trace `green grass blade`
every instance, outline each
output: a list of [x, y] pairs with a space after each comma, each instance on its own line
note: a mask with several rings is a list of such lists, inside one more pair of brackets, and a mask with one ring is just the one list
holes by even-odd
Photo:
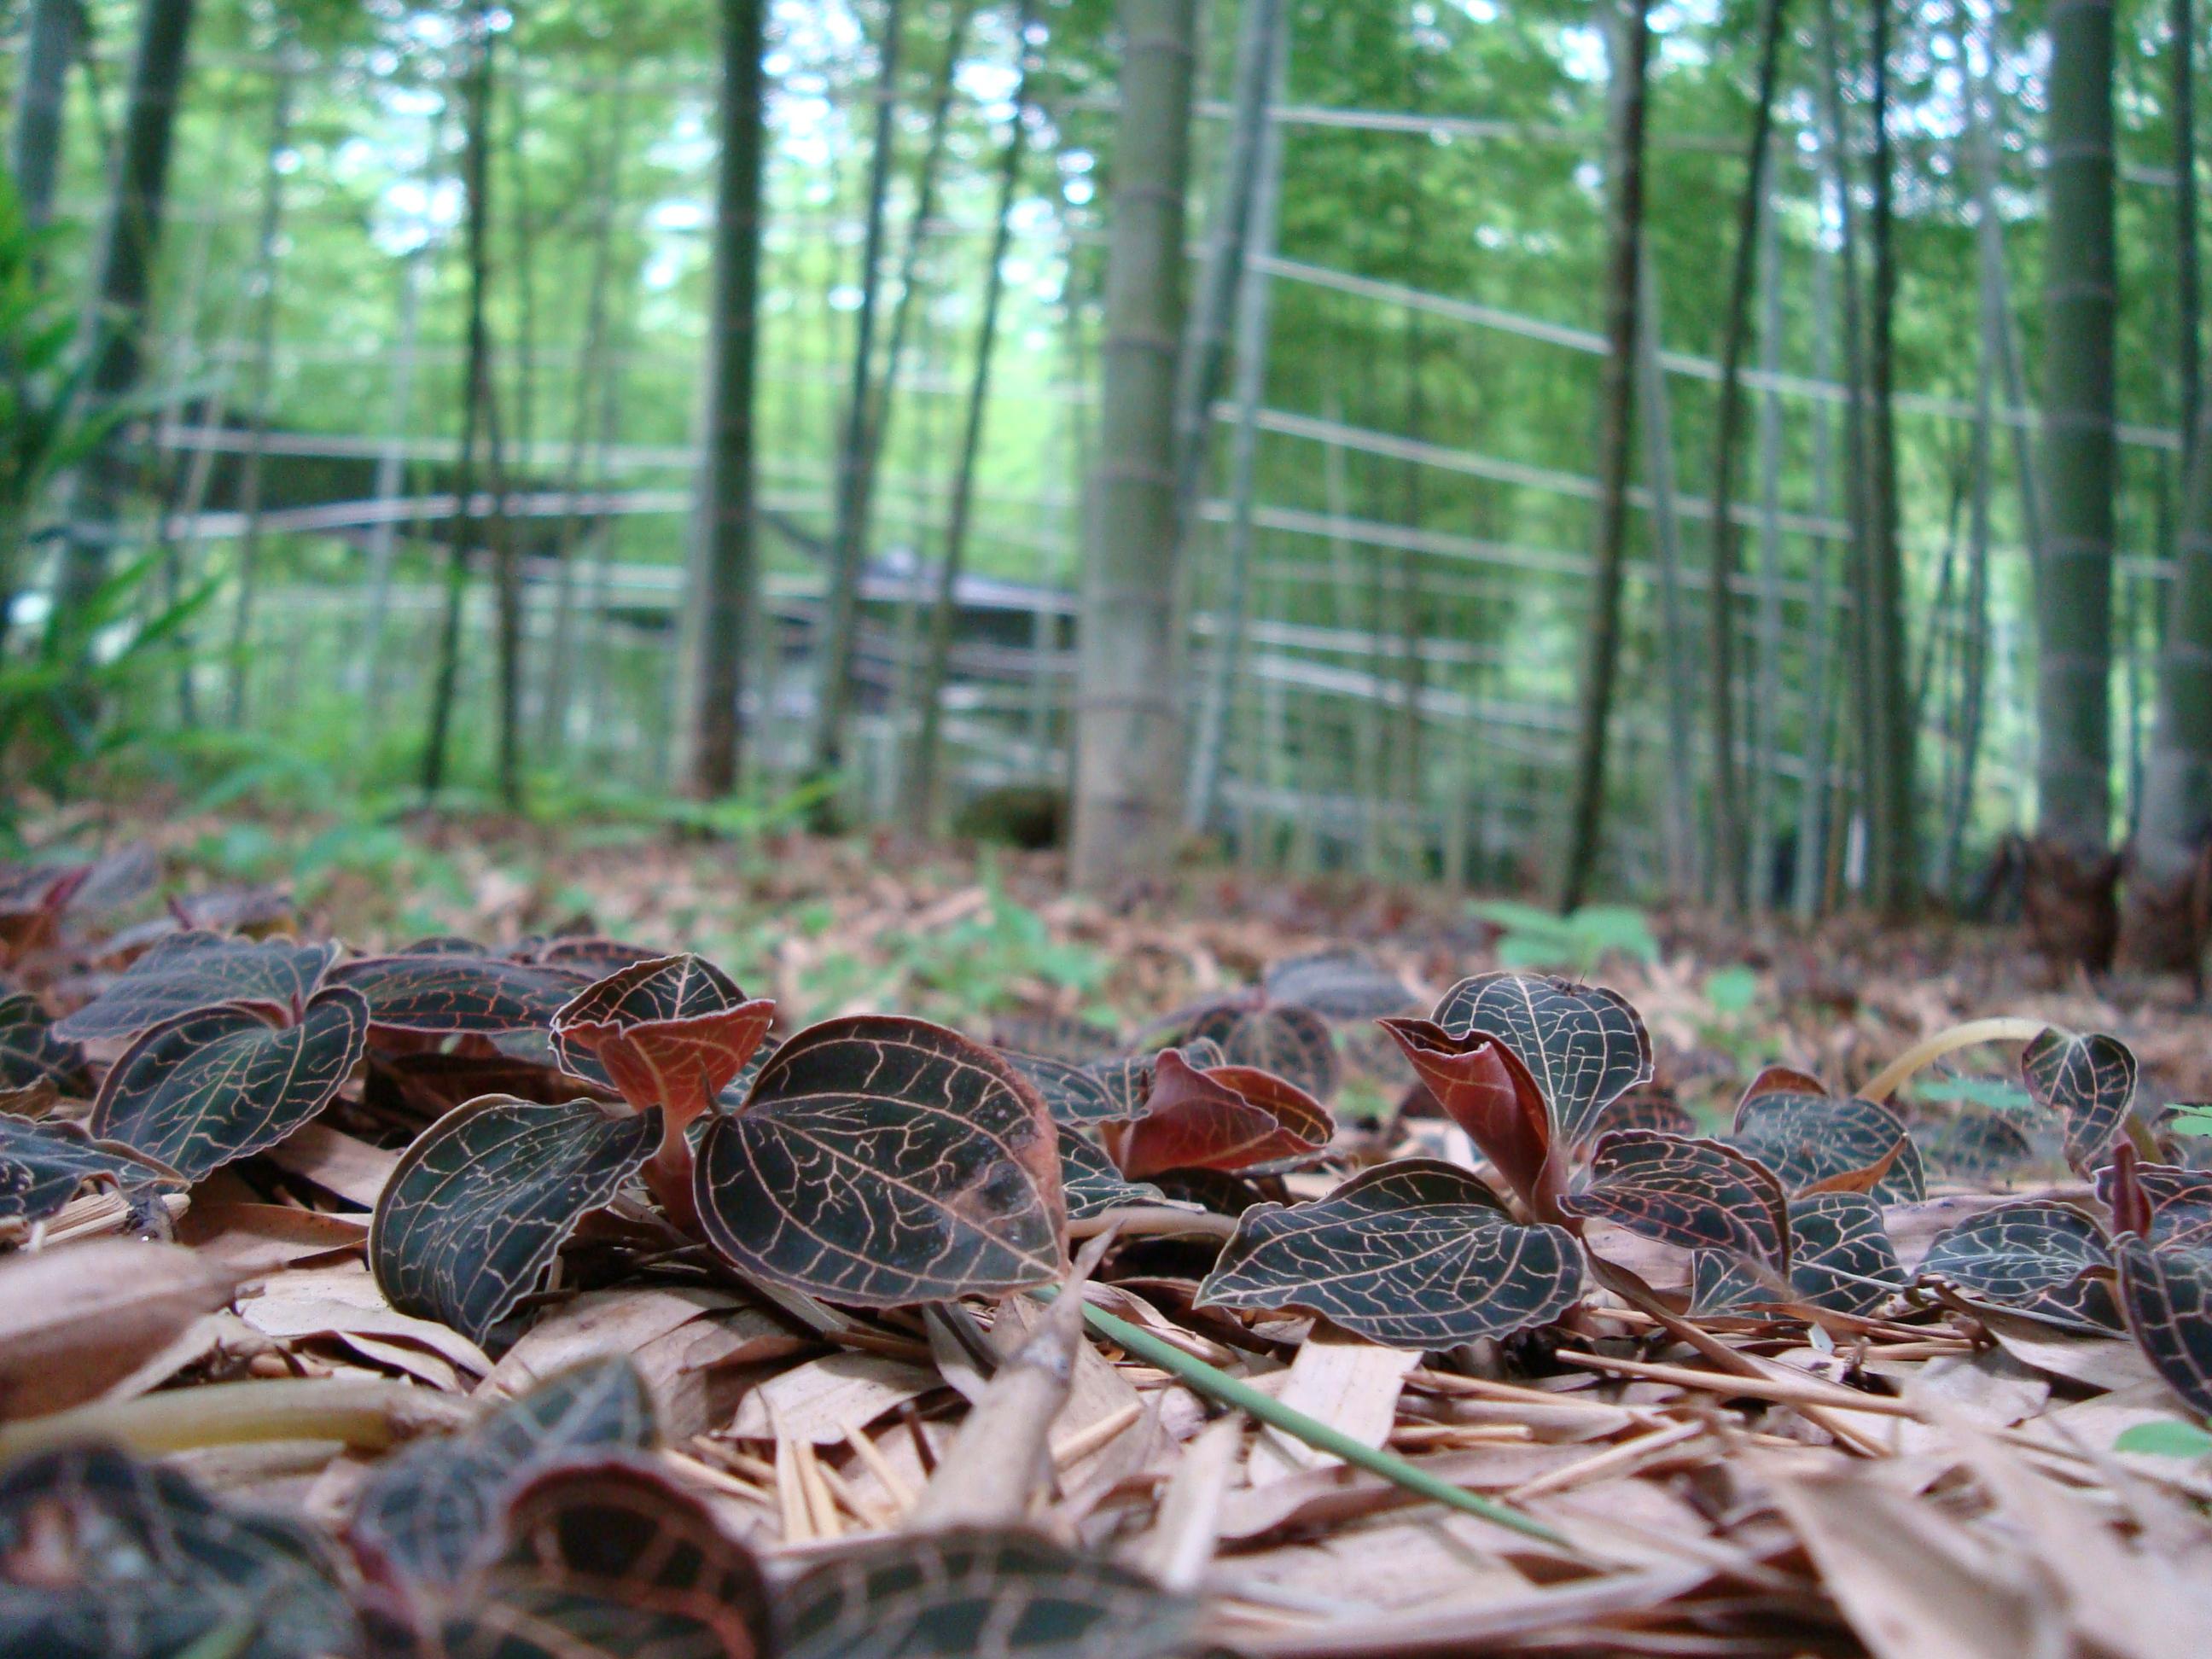
[[[1370, 1446], [1292, 1407], [1114, 1315], [1086, 1303], [1083, 1313], [1091, 1328], [1124, 1349], [1181, 1379], [1196, 1390], [1242, 1410], [1253, 1418], [1420, 1496], [1476, 1516], [1557, 1547], [1573, 1551], [1574, 1546], [1556, 1530], [1509, 1507], [1463, 1489], [1386, 1449]], [[1054, 1286], [1032, 1293], [1048, 1301], [1059, 1293]]]

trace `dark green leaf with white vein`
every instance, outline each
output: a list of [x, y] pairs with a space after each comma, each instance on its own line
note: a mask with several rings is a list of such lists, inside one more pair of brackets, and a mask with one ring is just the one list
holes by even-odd
[[1765, 1164], [1789, 1193], [1875, 1165], [1895, 1152], [1896, 1157], [1871, 1192], [1881, 1203], [1917, 1202], [1925, 1197], [1925, 1179], [1919, 1149], [1909, 1139], [1905, 1122], [1885, 1105], [1864, 1099], [1783, 1089], [1750, 1095], [1740, 1103], [1727, 1142]]
[[1517, 1224], [1485, 1184], [1467, 1170], [1437, 1160], [1408, 1158], [1367, 1170], [1322, 1199], [1288, 1207], [1269, 1204], [1249, 1208], [1197, 1298], [1200, 1304], [1267, 1310], [1296, 1307], [1322, 1314], [1355, 1334], [1387, 1346], [1436, 1349], [1547, 1322], [1572, 1304], [1582, 1288], [1583, 1261], [1574, 1238], [1564, 1228]]
[[864, 1015], [823, 1023], [795, 1034], [763, 1069], [739, 1110], [712, 1119], [696, 1151], [694, 1197], [708, 1238], [742, 1270], [834, 1302], [882, 1307], [1021, 1289], [1055, 1279], [1064, 1267], [1058, 1133], [1039, 1095], [994, 1051], [925, 1020]]
[[103, 1082], [89, 1121], [94, 1134], [134, 1147], [196, 1181], [222, 1165], [280, 1142], [326, 1107], [362, 1056], [368, 1024], [368, 1006], [357, 994], [341, 987], [319, 992], [295, 1024], [280, 1024], [249, 1005], [225, 1005], [183, 1016], [143, 1035], [110, 1071]]
[[85, 1060], [81, 1048], [56, 1036], [37, 999], [25, 993], [0, 997], [0, 1090], [22, 1089], [48, 1079], [67, 1090], [82, 1082]]
[[379, 1577], [407, 1594], [454, 1583], [497, 1545], [495, 1525], [506, 1498], [522, 1480], [577, 1456], [647, 1449], [658, 1439], [653, 1408], [641, 1377], [627, 1357], [613, 1356], [590, 1360], [547, 1378], [520, 1397], [499, 1404], [460, 1433], [418, 1439], [375, 1464], [362, 1486], [349, 1526], [349, 1540]]
[[1557, 977], [1501, 971], [1465, 979], [1450, 988], [1437, 1004], [1432, 1020], [1455, 1037], [1476, 1031], [1495, 1037], [1521, 1060], [1546, 1096], [1559, 1136], [1571, 1145], [1586, 1139], [1606, 1105], [1652, 1075], [1651, 1041], [1636, 1009], [1616, 992]]
[[[1831, 1191], [1791, 1200], [1789, 1207], [1792, 1249], [1789, 1285], [1796, 1300], [1853, 1316], [1868, 1314], [1904, 1287], [1905, 1279], [1894, 1246], [1886, 1230], [1881, 1206], [1864, 1194]], [[1717, 1251], [1698, 1251], [1692, 1256], [1692, 1314], [1705, 1315], [1778, 1301], [1778, 1288], [1763, 1282], [1737, 1259]]]
[[786, 1595], [779, 1659], [1159, 1659], [1187, 1650], [1201, 1611], [1195, 1599], [1164, 1590], [1102, 1554], [1077, 1553], [1028, 1531], [964, 1528], [935, 1533], [903, 1534], [863, 1545], [807, 1571]]
[[387, 1300], [400, 1310], [441, 1321], [478, 1341], [537, 1282], [584, 1213], [605, 1205], [652, 1152], [662, 1133], [659, 1112], [617, 1115], [590, 1099], [550, 1105], [492, 1095], [467, 1103], [428, 1128], [402, 1157], [378, 1204], [368, 1241], [369, 1263]]
[[243, 1002], [286, 1011], [302, 1006], [320, 982], [337, 951], [335, 944], [299, 945], [285, 941], [259, 943], [201, 932], [173, 934], [151, 947], [100, 995], [55, 1025], [56, 1035], [74, 1041], [131, 1036], [184, 1013], [223, 1003]]
[[86, 1187], [109, 1186], [130, 1194], [163, 1186], [180, 1188], [187, 1183], [176, 1172], [124, 1146], [95, 1141], [78, 1125], [0, 1114], [0, 1227], [27, 1224], [52, 1217]]

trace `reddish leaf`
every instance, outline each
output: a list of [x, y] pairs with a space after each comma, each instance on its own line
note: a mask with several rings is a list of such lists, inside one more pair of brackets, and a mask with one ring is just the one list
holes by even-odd
[[1254, 1068], [1226, 1066], [1200, 1071], [1188, 1065], [1179, 1050], [1170, 1049], [1158, 1055], [1152, 1087], [1141, 1117], [1132, 1122], [1108, 1122], [1100, 1130], [1127, 1179], [1141, 1181], [1175, 1169], [1200, 1169], [1237, 1173], [1310, 1161], [1326, 1146], [1334, 1132], [1334, 1121], [1320, 1103], [1282, 1079]]
[[[2097, 1174], [2097, 1193], [2115, 1212], [2115, 1231], [2134, 1231], [2160, 1251], [2212, 1251], [2212, 1171], [2166, 1164], [2133, 1164], [2133, 1149], [2124, 1143], [2118, 1148], [2122, 1158]], [[2121, 1223], [2118, 1179], [2124, 1164], [2132, 1164], [2132, 1182], [2143, 1206], [2132, 1226]]]
[[1559, 1138], [1571, 1146], [1592, 1139], [1597, 1116], [1606, 1105], [1653, 1075], [1651, 1040], [1637, 1010], [1617, 992], [1554, 976], [1500, 970], [1462, 981], [1439, 1000], [1432, 1017], [1437, 1025], [1457, 1036], [1477, 1032], [1498, 1038], [1523, 1063], [1543, 1092]]
[[697, 956], [678, 956], [637, 962], [592, 985], [559, 1009], [551, 1020], [556, 1048], [565, 1066], [588, 1079], [609, 1080], [636, 1110], [661, 1106], [673, 1135], [709, 1109], [718, 1094], [736, 1077], [767, 1035], [775, 1015], [772, 1000], [748, 1000], [727, 975]]
[[1431, 1020], [1391, 1018], [1378, 1022], [1395, 1039], [1433, 1096], [1518, 1195], [1541, 1218], [1548, 1214], [1565, 1182], [1554, 1152], [1552, 1123], [1541, 1090], [1522, 1060], [1504, 1042], [1475, 1031], [1455, 1036]]

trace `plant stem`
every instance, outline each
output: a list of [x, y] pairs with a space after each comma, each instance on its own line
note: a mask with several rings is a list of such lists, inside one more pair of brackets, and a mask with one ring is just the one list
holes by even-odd
[[[1119, 1317], [1086, 1303], [1083, 1310], [1085, 1320], [1099, 1334], [1194, 1388], [1307, 1443], [1382, 1477], [1403, 1488], [1559, 1548], [1575, 1551], [1575, 1547], [1556, 1530], [1510, 1508], [1468, 1491], [1394, 1453], [1369, 1445], [1280, 1401]], [[1030, 1293], [1048, 1302], [1058, 1296], [1058, 1287], [1046, 1286]]]
[[1997, 1017], [1965, 1023], [1935, 1034], [1901, 1054], [1857, 1092], [1863, 1098], [1883, 1102], [1912, 1075], [1935, 1060], [1956, 1050], [1988, 1042], [2032, 1040], [2045, 1028], [2045, 1022], [2018, 1017]]
[[357, 1450], [380, 1450], [421, 1432], [460, 1426], [471, 1415], [468, 1406], [412, 1385], [390, 1382], [284, 1379], [233, 1383], [156, 1393], [126, 1401], [100, 1402], [0, 1427], [0, 1461], [62, 1443], [90, 1439], [114, 1442], [143, 1454], [153, 1455], [212, 1445], [288, 1440], [337, 1440]]

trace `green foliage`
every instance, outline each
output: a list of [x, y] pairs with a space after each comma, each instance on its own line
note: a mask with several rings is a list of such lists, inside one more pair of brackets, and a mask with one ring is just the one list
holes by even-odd
[[[1086, 945], [1055, 939], [1043, 916], [1006, 893], [994, 860], [986, 857], [978, 871], [986, 901], [980, 911], [929, 934], [893, 930], [876, 941], [890, 960], [878, 965], [849, 954], [832, 952], [801, 977], [801, 988], [811, 1006], [842, 1006], [855, 1001], [908, 996], [926, 1009], [976, 1012], [1016, 1006], [1041, 990], [1075, 994], [1091, 1007], [1111, 972], [1105, 956]], [[834, 911], [817, 902], [793, 911], [787, 921], [811, 937], [819, 937], [834, 924]]]
[[2201, 1427], [2179, 1419], [2166, 1419], [2135, 1425], [2123, 1431], [2114, 1443], [2115, 1451], [2194, 1460], [2212, 1456], [2212, 1433]]
[[1564, 916], [1528, 903], [1506, 900], [1472, 901], [1470, 913], [1505, 930], [1496, 945], [1500, 963], [1510, 969], [1556, 969], [1586, 976], [1609, 954], [1617, 953], [1646, 963], [1657, 961], [1660, 951], [1643, 912], [1629, 906], [1589, 905]]
[[2176, 1133], [2192, 1136], [2212, 1136], [2212, 1107], [2192, 1106], [2179, 1109], [2166, 1126]]
[[2020, 1113], [2033, 1110], [2036, 1104], [2026, 1090], [2005, 1079], [1970, 1076], [1948, 1077], [1924, 1075], [1915, 1079], [1911, 1086], [1917, 1097], [1928, 1102], [1964, 1102], [2005, 1113]]

